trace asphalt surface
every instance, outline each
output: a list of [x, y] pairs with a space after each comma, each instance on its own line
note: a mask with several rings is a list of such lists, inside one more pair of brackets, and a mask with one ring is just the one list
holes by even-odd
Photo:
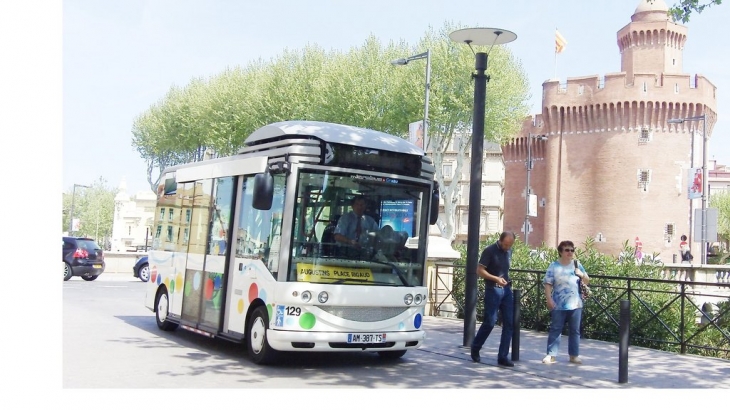
[[[730, 385], [730, 361], [721, 359], [691, 355], [685, 355], [638, 347], [630, 346], [628, 354], [628, 377], [625, 383], [619, 383], [619, 344], [582, 338], [580, 346], [583, 365], [568, 363], [567, 346], [567, 336], [562, 336], [560, 348], [556, 363], [548, 365], [541, 362], [546, 350], [547, 334], [523, 329], [520, 333], [519, 359], [511, 369], [497, 365], [497, 351], [501, 330], [499, 326], [495, 328], [481, 351], [481, 363], [472, 362], [468, 348], [463, 346], [464, 320], [438, 317], [425, 317], [423, 326], [427, 333], [425, 342], [418, 350], [409, 352], [403, 359], [402, 366], [417, 366], [418, 371], [412, 379], [400, 379], [397, 384], [391, 379], [386, 382], [375, 380], [368, 384], [368, 373], [358, 373], [357, 368], [350, 368], [364, 388], [469, 388], [476, 389], [493, 388], [562, 389], [566, 388], [591, 389], [727, 389]], [[322, 380], [316, 385], [317, 374], [300, 386], [337, 387], [338, 382], [327, 377], [327, 367], [340, 365], [335, 363], [320, 367]], [[129, 274], [103, 274], [98, 281], [139, 281]], [[369, 365], [368, 357], [358, 359]], [[291, 363], [293, 369], [299, 364]]]

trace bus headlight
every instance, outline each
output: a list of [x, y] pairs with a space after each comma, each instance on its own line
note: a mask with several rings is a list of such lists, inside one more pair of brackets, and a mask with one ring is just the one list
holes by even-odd
[[414, 302], [416, 305], [420, 305], [423, 301], [423, 298], [421, 294], [416, 294], [414, 298]]
[[413, 302], [413, 295], [411, 294], [406, 294], [404, 298], [404, 301], [406, 305], [411, 305]]
[[305, 303], [309, 302], [310, 301], [312, 297], [311, 292], [307, 290], [307, 291], [302, 292], [301, 297], [302, 301]]
[[318, 294], [318, 301], [323, 304], [327, 302], [329, 297], [327, 292], [325, 291], [323, 291]]

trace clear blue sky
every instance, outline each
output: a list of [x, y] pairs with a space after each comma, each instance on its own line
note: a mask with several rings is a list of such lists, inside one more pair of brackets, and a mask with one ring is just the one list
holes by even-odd
[[[616, 40], [616, 32], [629, 22], [640, 0], [589, 1], [583, 0], [513, 1], [455, 0], [382, 1], [286, 0], [281, 1], [191, 0], [128, 0], [122, 1], [66, 0], [63, 4], [63, 191], [69, 190], [74, 183], [89, 184], [101, 176], [114, 188], [125, 176], [130, 193], [148, 189], [145, 163], [131, 146], [131, 128], [134, 118], [161, 99], [172, 85], [185, 86], [192, 78], [213, 76], [230, 66], [244, 66], [260, 57], [266, 60], [281, 54], [284, 49], [300, 49], [309, 43], [328, 49], [345, 50], [362, 45], [370, 33], [384, 42], [401, 39], [415, 45], [430, 25], [440, 28], [446, 20], [468, 26], [498, 27], [515, 32], [519, 38], [508, 46], [522, 62], [530, 81], [532, 113], [540, 112], [541, 84], [554, 75], [554, 31], [557, 27], [569, 44], [558, 58], [557, 73], [559, 78], [606, 74], [620, 71], [620, 57]], [[719, 5], [691, 18], [684, 58], [684, 72], [704, 74], [717, 86], [719, 118], [709, 146], [709, 159], [715, 158], [722, 163], [730, 163], [729, 120], [730, 58], [719, 50], [728, 50], [728, 46], [717, 37], [730, 19], [730, 5]], [[675, 0], [665, 0], [670, 7]]]

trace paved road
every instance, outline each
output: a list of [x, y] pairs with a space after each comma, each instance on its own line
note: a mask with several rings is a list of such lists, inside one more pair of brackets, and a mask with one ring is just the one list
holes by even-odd
[[[505, 388], [538, 389], [727, 388], [730, 384], [730, 361], [674, 354], [632, 347], [629, 354], [629, 383], [618, 384], [618, 348], [616, 344], [589, 340], [581, 341], [581, 355], [586, 363], [579, 366], [568, 363], [564, 354], [555, 365], [543, 365], [540, 361], [544, 355], [546, 334], [522, 330], [520, 356], [517, 366], [509, 369], [496, 366], [496, 352], [500, 328], [495, 329], [482, 352], [483, 363], [471, 363], [467, 349], [462, 347], [463, 321], [429, 316], [424, 322], [428, 340], [420, 349], [407, 353], [403, 359], [388, 363], [371, 353], [286, 354], [283, 363], [275, 366], [257, 366], [248, 361], [242, 346], [221, 340], [211, 339], [182, 330], [162, 332], [156, 326], [153, 314], [143, 306], [144, 284], [130, 275], [110, 274], [89, 283], [76, 278], [63, 283], [63, 388], [253, 388], [402, 389]], [[561, 346], [561, 354], [567, 350], [567, 339]]]

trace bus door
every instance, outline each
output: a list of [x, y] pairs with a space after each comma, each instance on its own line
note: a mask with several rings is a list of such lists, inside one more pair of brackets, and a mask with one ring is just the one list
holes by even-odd
[[[191, 204], [187, 257], [185, 269], [185, 281], [183, 293], [182, 320], [186, 324], [204, 327], [213, 332], [219, 329], [226, 270], [226, 258], [229, 252], [231, 216], [235, 177], [225, 177], [195, 182]], [[183, 212], [189, 211], [184, 207]]]

